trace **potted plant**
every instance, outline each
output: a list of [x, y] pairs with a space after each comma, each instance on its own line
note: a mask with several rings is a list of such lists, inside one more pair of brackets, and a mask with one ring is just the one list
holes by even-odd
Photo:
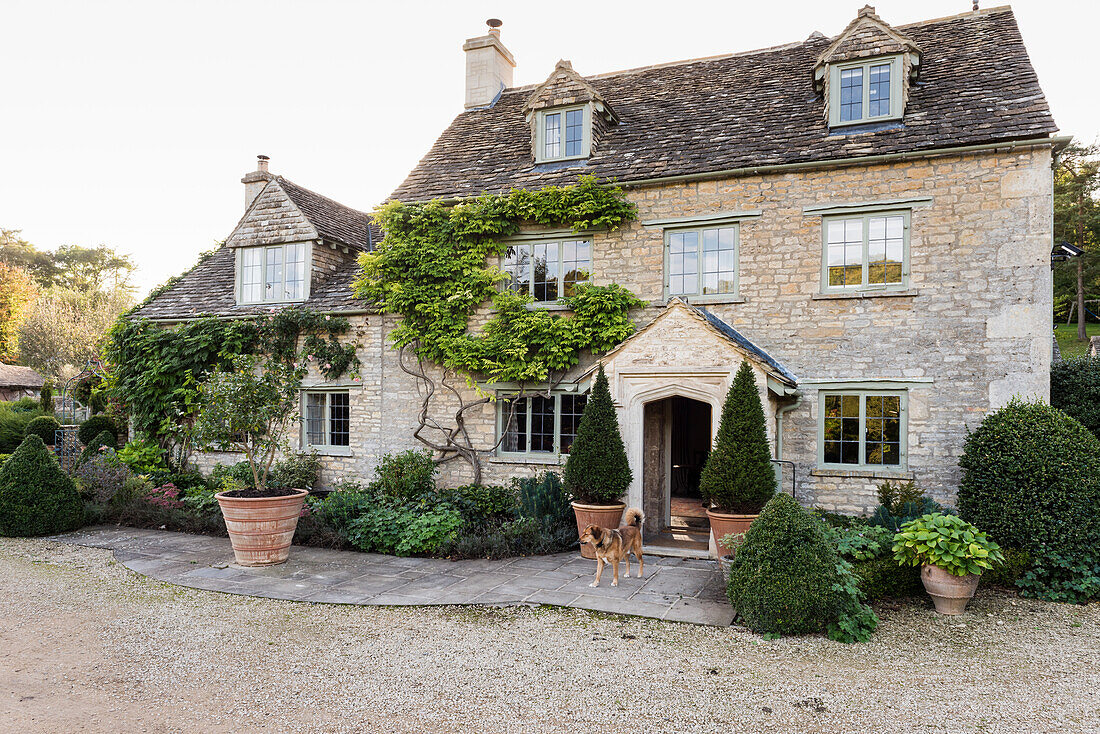
[[234, 358], [231, 369], [214, 372], [198, 389], [199, 410], [193, 429], [196, 442], [201, 448], [242, 453], [251, 467], [252, 486], [219, 492], [216, 496], [229, 533], [237, 563], [244, 566], [276, 565], [285, 562], [308, 489], [275, 489], [267, 486], [270, 469], [288, 428], [297, 421], [299, 389], [304, 370], [269, 359], [262, 361], [248, 355]]
[[906, 523], [894, 537], [893, 549], [895, 558], [901, 565], [921, 566], [921, 578], [926, 590], [933, 600], [938, 613], [946, 615], [961, 614], [975, 593], [981, 574], [1004, 560], [999, 546], [987, 538], [986, 534], [957, 516], [931, 513]]
[[707, 514], [719, 558], [730, 554], [731, 550], [722, 543], [726, 535], [745, 533], [766, 503], [776, 493], [776, 482], [766, 432], [764, 412], [751, 366], [743, 360], [727, 395], [714, 445], [703, 467], [700, 479], [700, 492], [708, 505]]
[[[621, 499], [632, 479], [632, 472], [629, 466], [605, 372], [601, 364], [580, 421], [577, 434], [564, 468], [563, 477], [564, 487], [572, 496], [579, 538], [588, 524], [611, 528], [618, 528], [625, 506]], [[595, 559], [595, 549], [586, 544], [581, 544], [582, 557]]]

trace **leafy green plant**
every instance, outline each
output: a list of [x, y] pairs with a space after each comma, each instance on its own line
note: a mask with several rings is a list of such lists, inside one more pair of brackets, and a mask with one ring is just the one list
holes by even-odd
[[579, 503], [605, 505], [617, 503], [628, 488], [633, 476], [622, 439], [615, 408], [610, 393], [607, 377], [601, 364], [582, 414], [575, 439], [564, 468], [564, 487]]
[[26, 398], [16, 401], [0, 402], [0, 453], [11, 453], [15, 451], [25, 438], [26, 428], [33, 420], [41, 415], [37, 402], [32, 399]]
[[747, 361], [743, 360], [727, 395], [714, 445], [703, 467], [700, 479], [700, 492], [719, 512], [757, 514], [776, 492], [776, 480], [767, 439], [764, 412], [752, 369]]
[[937, 512], [944, 514], [954, 514], [953, 510], [939, 504], [930, 497], [923, 495], [913, 480], [895, 483], [888, 480], [879, 485], [878, 491], [879, 505], [868, 520], [869, 524], [885, 528], [893, 533], [898, 531], [903, 525], [926, 514]]
[[451, 505], [460, 511], [467, 522], [476, 523], [491, 521], [499, 522], [517, 511], [517, 499], [514, 488], [497, 485], [484, 485], [468, 484], [453, 489], [441, 490], [439, 494], [441, 500]]
[[150, 474], [161, 471], [165, 468], [162, 449], [155, 443], [146, 439], [134, 439], [117, 451], [118, 458], [134, 472], [141, 474]]
[[133, 475], [130, 469], [120, 461], [114, 449], [106, 448], [82, 459], [73, 467], [71, 475], [79, 487], [81, 496], [93, 502], [106, 503], [113, 501], [117, 493], [123, 489], [126, 481]]
[[83, 506], [73, 480], [63, 472], [39, 436], [33, 434], [26, 437], [9, 459], [0, 468], [0, 536], [36, 536], [69, 531], [81, 526], [84, 518]]
[[1034, 555], [1030, 555], [1031, 564], [1016, 582], [1022, 594], [1056, 602], [1081, 604], [1100, 597], [1100, 551], [1095, 550], [1066, 555], [1050, 548], [1039, 548]]
[[830, 639], [847, 644], [868, 641], [877, 627], [879, 620], [874, 611], [863, 602], [865, 596], [859, 586], [859, 578], [853, 573], [852, 565], [843, 559], [839, 559], [837, 569], [838, 581], [833, 585], [833, 589], [840, 597], [836, 619], [827, 623], [827, 634]]
[[47, 445], [54, 445], [56, 438], [56, 433], [60, 428], [60, 424], [58, 420], [51, 415], [42, 415], [34, 418], [29, 422], [24, 430], [24, 435], [28, 435], [32, 433], [39, 436]]
[[1100, 439], [1100, 356], [1085, 356], [1056, 363], [1051, 366], [1051, 389], [1050, 404], [1076, 419], [1096, 436]]
[[957, 576], [982, 573], [1004, 560], [999, 546], [988, 539], [986, 534], [957, 516], [932, 513], [907, 523], [895, 536], [893, 549], [895, 558], [899, 564], [915, 566], [928, 565], [935, 566]]
[[[828, 626], [855, 615], [846, 581], [842, 576], [840, 558], [829, 542], [821, 522], [809, 514], [789, 495], [777, 494], [764, 507], [745, 535], [745, 539], [732, 560], [727, 590], [729, 598], [744, 624], [756, 632], [787, 635], [824, 631]], [[862, 626], [865, 622], [848, 620], [845, 627]]]
[[109, 417], [102, 415], [93, 415], [79, 426], [77, 433], [77, 437], [82, 444], [88, 445], [102, 433], [105, 431], [110, 433], [114, 439], [113, 444], [117, 447], [117, 442], [119, 430], [117, 424]]
[[374, 470], [374, 477], [368, 486], [369, 491], [379, 496], [398, 501], [410, 501], [435, 491], [435, 477], [438, 470], [430, 451], [409, 450], [398, 454], [385, 454], [379, 460]]
[[292, 453], [273, 463], [269, 478], [269, 486], [276, 488], [287, 488], [312, 490], [319, 480], [321, 469], [321, 461], [315, 451], [310, 453]]
[[462, 515], [457, 510], [441, 508], [421, 512], [401, 505], [382, 504], [369, 509], [350, 523], [348, 530], [348, 538], [352, 545], [361, 550], [395, 554], [401, 556], [431, 553], [452, 542], [463, 523]]
[[898, 564], [888, 546], [888, 552], [878, 557], [852, 562], [852, 572], [857, 577], [859, 589], [869, 601], [884, 598], [899, 598], [916, 596], [923, 592], [919, 569], [911, 566], [902, 566]]
[[[1052, 600], [1064, 598], [1065, 590], [1076, 584], [1067, 574], [1078, 568], [1084, 573], [1079, 586], [1090, 589], [1086, 570], [1100, 542], [1100, 470], [1100, 440], [1076, 420], [1057, 409], [1039, 402], [1028, 403], [1017, 399], [987, 416], [966, 441], [960, 463], [964, 473], [957, 493], [960, 516], [986, 530], [1000, 545], [1029, 552], [1035, 565], [1020, 593]], [[1049, 574], [1050, 588], [1043, 587], [1044, 574]], [[1041, 562], [1045, 556], [1053, 562]]]
[[350, 537], [352, 522], [380, 505], [380, 499], [376, 493], [369, 490], [354, 480], [345, 480], [336, 484], [331, 492], [321, 499], [311, 501], [310, 505], [318, 519], [332, 527], [344, 537]]
[[248, 356], [239, 356], [233, 360], [232, 371], [216, 371], [200, 385], [198, 393], [200, 408], [193, 431], [197, 444], [204, 448], [244, 453], [251, 469], [253, 489], [260, 494], [266, 491], [269, 473], [277, 452], [283, 446], [285, 434], [297, 419], [299, 386], [304, 372], [304, 367], [287, 365], [273, 359], [262, 360]]
[[838, 528], [826, 526], [826, 534], [836, 550], [843, 558], [853, 561], [863, 561], [880, 557], [888, 552], [892, 546], [894, 533], [884, 527], [872, 525], [854, 525], [844, 528]]
[[[39, 406], [44, 415], [52, 416], [54, 411], [53, 401], [54, 389], [54, 383], [52, 379], [46, 378], [40, 391]], [[53, 444], [53, 440], [46, 442], [49, 444]]]
[[575, 536], [575, 522], [569, 494], [565, 491], [561, 477], [553, 472], [548, 471], [533, 477], [521, 477], [513, 478], [512, 482], [518, 498], [520, 516], [535, 520], [544, 531], [559, 527], [572, 528]]

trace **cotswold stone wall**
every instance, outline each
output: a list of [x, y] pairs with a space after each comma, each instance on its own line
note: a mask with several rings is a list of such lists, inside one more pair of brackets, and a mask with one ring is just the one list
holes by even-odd
[[[811, 171], [632, 189], [627, 194], [639, 207], [639, 222], [594, 237], [594, 282], [618, 282], [652, 305], [635, 316], [641, 327], [663, 310], [663, 230], [643, 227], [641, 221], [759, 209], [762, 215], [740, 222], [740, 298], [706, 306], [797, 375], [802, 402], [783, 418], [783, 459], [796, 463], [797, 494], [802, 503], [842, 512], [865, 512], [875, 506], [875, 487], [885, 478], [913, 478], [923, 490], [951, 503], [960, 477], [957, 462], [967, 430], [1014, 395], [1049, 398], [1051, 284], [1048, 258], [1052, 231], [1051, 156], [1049, 150], [958, 156], [867, 167]], [[901, 293], [871, 297], [821, 295], [822, 217], [802, 213], [805, 207], [876, 202], [930, 196], [931, 202], [911, 209], [909, 289]], [[908, 383], [908, 466], [905, 472], [837, 472], [817, 468], [818, 383], [855, 380], [887, 380]], [[347, 475], [368, 477], [380, 454], [420, 447], [411, 435], [421, 406], [419, 382], [401, 371], [385, 335], [394, 323], [389, 317], [356, 315], [354, 339], [359, 339], [362, 385], [351, 385], [352, 439], [350, 455], [325, 457], [325, 484]], [[485, 461], [485, 482], [543, 470], [547, 465], [492, 458]], [[495, 406], [488, 404], [467, 414], [478, 445], [491, 446], [495, 437]], [[438, 383], [432, 414], [449, 425], [456, 403]], [[470, 480], [468, 466], [458, 461], [443, 466], [443, 481], [454, 484]], [[687, 349], [682, 360], [666, 355], [670, 364], [656, 365], [679, 375], [698, 369]], [[461, 379], [455, 385], [465, 396], [474, 394]]]

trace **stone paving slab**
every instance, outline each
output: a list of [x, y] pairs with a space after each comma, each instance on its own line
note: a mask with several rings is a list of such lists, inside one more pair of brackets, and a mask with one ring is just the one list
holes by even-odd
[[229, 539], [164, 531], [100, 526], [52, 537], [57, 541], [112, 550], [121, 564], [142, 575], [182, 586], [227, 593], [306, 602], [369, 605], [533, 605], [544, 604], [707, 625], [728, 626], [734, 614], [725, 597], [716, 561], [646, 556], [645, 578], [636, 578], [637, 565], [632, 563], [632, 578], [620, 577], [619, 587], [611, 587], [612, 571], [606, 567], [600, 588], [589, 587], [595, 572], [595, 562], [581, 559], [576, 552], [493, 561], [410, 558], [294, 546], [289, 562], [276, 567], [246, 568], [234, 565]]

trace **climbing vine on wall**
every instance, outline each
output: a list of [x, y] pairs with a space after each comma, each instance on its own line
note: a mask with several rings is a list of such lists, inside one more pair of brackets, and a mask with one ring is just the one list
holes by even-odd
[[[599, 184], [594, 177], [582, 177], [576, 185], [480, 196], [449, 207], [441, 203], [409, 204], [391, 201], [374, 213], [386, 237], [374, 251], [359, 257], [363, 272], [356, 284], [357, 295], [369, 300], [383, 311], [402, 317], [390, 337], [397, 348], [412, 346], [420, 358], [454, 370], [481, 375], [495, 381], [541, 381], [576, 364], [581, 350], [605, 351], [626, 338], [635, 329], [627, 311], [644, 304], [619, 285], [578, 287], [575, 295], [560, 300], [571, 310], [567, 316], [525, 307], [533, 300], [527, 295], [500, 289], [498, 284], [507, 277], [493, 261], [507, 252], [507, 237], [516, 233], [524, 223], [584, 230], [614, 228], [634, 218], [635, 206], [626, 200], [620, 187]], [[495, 311], [477, 334], [467, 330], [475, 309], [491, 300]]]
[[[508, 249], [507, 237], [517, 233], [524, 223], [577, 230], [613, 229], [634, 218], [637, 212], [618, 186], [599, 184], [594, 177], [582, 177], [576, 185], [480, 196], [449, 207], [440, 202], [417, 204], [389, 202], [374, 213], [386, 236], [373, 252], [360, 256], [362, 273], [356, 284], [356, 294], [371, 301], [380, 311], [401, 317], [389, 337], [400, 351], [400, 368], [422, 382], [422, 405], [414, 437], [437, 452], [438, 463], [461, 457], [473, 466], [475, 483], [481, 481], [480, 455], [494, 447], [475, 447], [463, 420], [465, 412], [491, 398], [468, 399], [449, 381], [458, 373], [471, 382], [474, 375], [496, 382], [557, 384], [564, 373], [577, 364], [582, 351], [605, 352], [627, 338], [635, 328], [628, 311], [645, 304], [620, 285], [579, 285], [571, 295], [558, 300], [568, 308], [567, 313], [530, 308], [531, 296], [499, 287], [508, 277], [495, 263]], [[457, 407], [449, 424], [431, 413], [432, 399], [445, 393]], [[471, 318], [488, 301], [494, 306], [485, 323], [471, 331]], [[406, 352], [415, 354], [416, 365], [406, 365]], [[428, 361], [443, 368], [434, 378]]]
[[199, 318], [173, 327], [164, 327], [145, 319], [120, 319], [109, 334], [105, 349], [110, 393], [125, 405], [137, 431], [158, 441], [180, 465], [189, 453], [188, 428], [194, 419], [198, 384], [211, 370], [228, 368], [235, 356], [246, 354], [267, 354], [284, 363], [313, 363], [328, 380], [334, 380], [349, 372], [358, 376], [360, 365], [355, 344], [342, 344], [338, 338], [349, 331], [350, 323], [346, 318], [322, 314], [307, 309], [289, 308], [248, 320], [224, 320], [212, 317]]

